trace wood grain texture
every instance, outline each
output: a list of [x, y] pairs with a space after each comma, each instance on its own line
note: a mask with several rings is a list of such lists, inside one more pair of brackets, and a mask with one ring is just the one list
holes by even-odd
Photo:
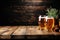
[[26, 33], [26, 27], [24, 26], [19, 26], [17, 30], [12, 34], [15, 35], [25, 35]]
[[58, 32], [52, 32], [42, 31], [37, 29], [38, 26], [8, 26], [2, 27], [1, 25], [0, 30], [0, 35], [60, 35], [60, 33]]
[[[42, 31], [38, 29], [38, 26], [0, 26], [0, 39], [11, 39], [13, 35], [14, 40], [16, 37], [17, 39], [22, 38], [26, 37], [24, 36], [25, 35], [31, 35], [31, 36], [35, 35], [43, 35], [41, 36], [46, 35], [57, 35], [55, 36], [60, 35], [60, 33], [58, 32], [52, 32]], [[31, 37], [29, 36], [25, 36], [27, 37]]]

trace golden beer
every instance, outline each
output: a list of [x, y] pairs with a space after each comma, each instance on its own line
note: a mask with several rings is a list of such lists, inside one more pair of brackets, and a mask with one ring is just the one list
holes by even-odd
[[40, 15], [38, 23], [39, 25], [40, 30], [45, 30], [46, 22], [45, 17], [41, 17]]
[[47, 18], [47, 22], [46, 27], [48, 31], [52, 31], [52, 29], [54, 26], [54, 18], [52, 16], [51, 18]]
[[54, 18], [52, 17], [45, 16], [43, 17], [39, 16], [39, 21], [38, 22], [40, 30], [43, 30], [52, 31], [52, 29], [54, 26]]

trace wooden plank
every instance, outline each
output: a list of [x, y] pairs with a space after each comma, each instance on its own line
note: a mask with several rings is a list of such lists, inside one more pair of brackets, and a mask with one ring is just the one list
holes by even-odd
[[11, 39], [11, 36], [9, 35], [0, 35], [0, 39]]
[[17, 28], [17, 26], [12, 26], [7, 30], [9, 31], [7, 31], [0, 35], [11, 35]]
[[38, 26], [29, 26], [28, 28], [27, 26], [27, 31], [26, 35], [29, 35], [36, 34], [36, 27]]
[[60, 35], [60, 33], [58, 32], [47, 32], [46, 30], [42, 31], [37, 29], [38, 26], [29, 26], [28, 28], [27, 26], [27, 31], [26, 35]]
[[9, 26], [1, 26], [0, 29], [0, 35], [5, 32], [11, 27]]
[[26, 33], [26, 26], [19, 26], [18, 29], [11, 35], [25, 35]]
[[[0, 38], [3, 39], [10, 39], [12, 37], [10, 36], [17, 28], [17, 26], [10, 26], [10, 28], [6, 31], [0, 35]], [[6, 26], [6, 28], [7, 28], [7, 27]]]
[[15, 35], [60, 35], [60, 33], [52, 32], [47, 32], [46, 30], [44, 31], [38, 30], [37, 27], [39, 26], [21, 26], [12, 34]]
[[26, 35], [26, 26], [19, 26], [18, 29], [11, 35], [13, 36], [12, 39], [24, 39], [26, 37], [23, 35]]
[[10, 36], [6, 35], [2, 36], [1, 34], [5, 32], [7, 32], [10, 27], [11, 26], [0, 26], [0, 39], [7, 39], [7, 36], [9, 40]]

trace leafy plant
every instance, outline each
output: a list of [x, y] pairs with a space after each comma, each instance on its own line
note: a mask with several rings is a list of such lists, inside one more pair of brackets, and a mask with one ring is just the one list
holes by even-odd
[[47, 12], [49, 13], [45, 13], [49, 16], [47, 17], [51, 17], [51, 16], [55, 18], [56, 18], [58, 10], [57, 10], [54, 8], [49, 8], [51, 9], [47, 9]]

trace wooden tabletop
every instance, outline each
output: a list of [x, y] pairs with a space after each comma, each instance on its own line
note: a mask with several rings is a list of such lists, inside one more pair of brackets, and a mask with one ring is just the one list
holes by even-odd
[[41, 31], [36, 28], [39, 26], [0, 26], [0, 35], [49, 35], [53, 34], [54, 35], [60, 35], [60, 33], [58, 32], [53, 32]]
[[[6, 37], [9, 37], [10, 38], [11, 35], [60, 35], [60, 33], [59, 32], [47, 32], [47, 31], [41, 31], [37, 29], [38, 26], [0, 26], [0, 37], [6, 35]], [[7, 35], [8, 35], [8, 36]]]

